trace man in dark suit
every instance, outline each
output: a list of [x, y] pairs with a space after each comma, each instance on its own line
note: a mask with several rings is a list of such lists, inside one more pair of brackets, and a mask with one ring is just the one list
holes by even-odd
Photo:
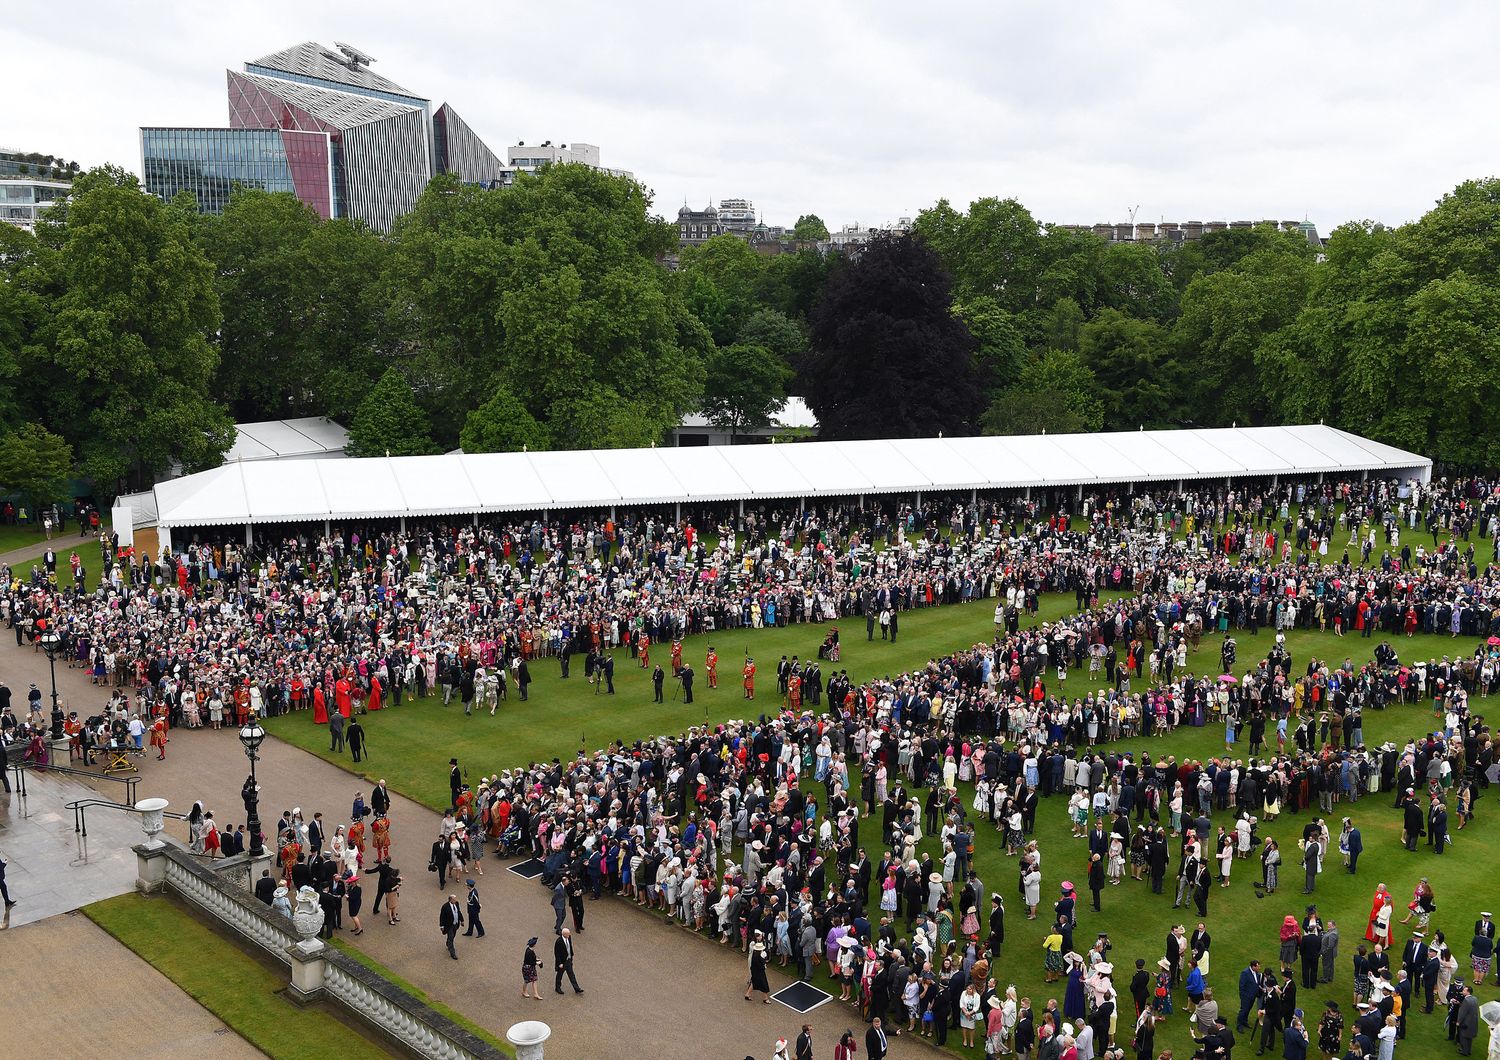
[[1423, 933], [1419, 931], [1414, 933], [1404, 946], [1402, 954], [1402, 968], [1407, 971], [1409, 976], [1414, 977], [1420, 974], [1427, 961], [1429, 949], [1425, 942]]
[[1417, 848], [1417, 841], [1424, 833], [1422, 812], [1414, 795], [1409, 792], [1405, 801], [1404, 816], [1404, 838], [1406, 849], [1414, 852]]
[[462, 777], [457, 758], [451, 758], [449, 780], [451, 797], [450, 808], [456, 808], [459, 795], [462, 789]]
[[1348, 834], [1349, 865], [1347, 870], [1349, 874], [1356, 874], [1358, 858], [1363, 849], [1361, 832], [1357, 827], [1353, 827]]
[[813, 1045], [810, 1025], [804, 1024], [796, 1041], [795, 1048], [794, 1060], [813, 1060]]
[[1308, 1036], [1304, 1028], [1300, 1008], [1283, 1032], [1283, 1060], [1306, 1060], [1308, 1047]]
[[[885, 1060], [888, 1050], [888, 1041], [881, 1019], [876, 1017], [871, 1026], [866, 1032], [865, 1039], [867, 1060]], [[1477, 1006], [1475, 1012], [1477, 1017]]]
[[1149, 1002], [1151, 977], [1145, 968], [1145, 960], [1137, 958], [1136, 963], [1136, 970], [1130, 984], [1130, 993], [1136, 1009], [1137, 1020]]
[[1240, 1005], [1235, 1024], [1236, 1030], [1249, 1031], [1249, 1016], [1259, 1000], [1262, 984], [1260, 964], [1258, 960], [1253, 960], [1240, 974], [1238, 988]]
[[430, 863], [436, 873], [440, 889], [446, 887], [447, 871], [450, 860], [450, 851], [446, 838], [440, 833], [432, 845], [430, 852]]
[[390, 795], [386, 787], [386, 781], [381, 779], [371, 793], [371, 800], [370, 804], [374, 815], [379, 816], [388, 816], [391, 803]]
[[1448, 831], [1448, 813], [1445, 806], [1442, 802], [1435, 802], [1430, 817], [1430, 838], [1435, 854], [1442, 855], [1446, 846]]
[[257, 880], [254, 889], [254, 895], [264, 904], [270, 907], [277, 885], [277, 881], [271, 874], [270, 869], [263, 869], [261, 878]]
[[457, 960], [455, 945], [456, 934], [464, 922], [462, 910], [455, 895], [450, 894], [448, 900], [441, 908], [439, 922], [440, 929], [445, 937], [447, 949], [452, 959]]
[[562, 995], [562, 979], [565, 973], [577, 995], [584, 992], [578, 984], [573, 967], [574, 954], [570, 928], [563, 928], [554, 945], [555, 992]]

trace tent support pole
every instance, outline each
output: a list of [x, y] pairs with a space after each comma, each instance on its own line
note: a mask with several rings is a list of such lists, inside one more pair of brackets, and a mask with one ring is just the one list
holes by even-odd
[[971, 499], [970, 501], [971, 507], [977, 507], [977, 488], [971, 488]]
[[922, 504], [922, 494], [919, 490], [916, 494], [916, 500], [915, 504], [916, 508], [920, 511]]
[[680, 525], [682, 520], [681, 517], [681, 504], [677, 503], [675, 506], [675, 511], [674, 522]]
[[1180, 495], [1184, 489], [1184, 481], [1181, 479], [1179, 479], [1177, 485], [1177, 491]]
[[1361, 481], [1367, 481], [1369, 477], [1369, 473], [1367, 469], [1361, 472]]
[[1278, 486], [1279, 476], [1273, 474], [1272, 479], [1271, 487], [1274, 491]]
[[738, 514], [742, 519], [744, 515], [744, 501], [742, 497], [738, 503]]
[[252, 524], [248, 523], [245, 526], [245, 543], [246, 547], [253, 547], [253, 528]]
[[861, 494], [859, 497], [859, 510], [863, 513], [865, 505], [865, 497]]
[[400, 533], [405, 537], [407, 529], [405, 516], [404, 515], [400, 517]]
[[331, 537], [331, 520], [325, 518], [324, 523], [324, 533], [325, 537]]
[[610, 507], [610, 517], [611, 521], [615, 521], [616, 517], [616, 508], [613, 504]]
[[1081, 483], [1076, 486], [1075, 499], [1075, 504], [1080, 506], [1083, 498], [1083, 487]]
[[799, 514], [805, 514], [806, 508], [806, 497], [802, 498], [799, 498]]
[[158, 543], [160, 548], [170, 552], [172, 547], [171, 527], [158, 527]]
[[479, 525], [479, 515], [477, 512], [472, 514], [472, 525], [476, 530]]
[[1025, 490], [1024, 495], [1024, 500], [1029, 503], [1031, 499], [1031, 489], [1028, 485]]

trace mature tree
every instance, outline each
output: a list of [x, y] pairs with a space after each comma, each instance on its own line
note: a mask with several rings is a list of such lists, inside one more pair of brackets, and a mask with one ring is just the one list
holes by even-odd
[[437, 178], [393, 232], [385, 322], [391, 354], [406, 363], [424, 403], [433, 413], [440, 443], [451, 444], [468, 413], [505, 386], [553, 438], [575, 447], [646, 445], [656, 441], [699, 401], [708, 339], [700, 324], [689, 316], [657, 259], [673, 245], [671, 228], [648, 217], [649, 196], [635, 181], [577, 166], [553, 166], [500, 192], [467, 187], [447, 175]]
[[1169, 331], [1153, 321], [1133, 318], [1115, 309], [1106, 309], [1079, 330], [1080, 357], [1096, 378], [1104, 410], [1103, 425], [1107, 430], [1126, 430], [1144, 426], [1155, 428], [1169, 426], [1176, 422], [1176, 411], [1183, 403], [1178, 369], [1173, 359]]
[[1264, 422], [1270, 411], [1267, 389], [1257, 368], [1256, 351], [1269, 336], [1295, 319], [1305, 303], [1315, 265], [1304, 241], [1300, 249], [1289, 243], [1254, 252], [1223, 271], [1201, 274], [1190, 284], [1182, 299], [1182, 311], [1175, 330], [1180, 355], [1197, 368], [1193, 419], [1200, 424], [1221, 425], [1232, 423], [1255, 424]]
[[503, 383], [490, 399], [467, 415], [460, 437], [461, 446], [467, 452], [477, 453], [492, 452], [537, 451], [549, 448], [549, 437], [546, 428], [537, 422], [525, 406]]
[[786, 399], [786, 387], [793, 374], [782, 356], [765, 346], [745, 343], [737, 343], [726, 347], [716, 348], [708, 358], [702, 410], [712, 424], [731, 433], [731, 439], [741, 433], [766, 427]]
[[428, 415], [416, 404], [412, 388], [399, 369], [393, 366], [387, 370], [359, 406], [349, 426], [349, 441], [345, 449], [349, 455], [359, 457], [423, 455], [434, 451]]
[[1093, 373], [1076, 351], [1048, 350], [1031, 356], [1014, 385], [1002, 391], [984, 414], [982, 424], [986, 434], [1080, 433], [1098, 431], [1103, 424], [1104, 408]]
[[970, 434], [981, 404], [972, 335], [953, 311], [949, 279], [932, 249], [911, 236], [881, 235], [868, 244], [856, 262], [833, 275], [813, 315], [810, 352], [800, 365], [802, 392], [819, 419], [821, 437], [832, 439]]
[[680, 253], [677, 278], [684, 292], [684, 299], [709, 329], [716, 343], [724, 345], [734, 342], [744, 322], [757, 307], [758, 295], [767, 260], [756, 253], [746, 241], [733, 235], [726, 234], [715, 237], [696, 247], [685, 247]]
[[991, 296], [1004, 308], [1017, 314], [1036, 305], [1039, 281], [1045, 262], [1046, 250], [1040, 225], [1021, 204], [1012, 199], [981, 198], [972, 203], [967, 214], [957, 212], [946, 199], [918, 215], [913, 231], [938, 252], [946, 268], [952, 273], [954, 293], [963, 301], [980, 294]]
[[25, 496], [33, 509], [56, 502], [65, 496], [68, 480], [73, 468], [73, 450], [65, 440], [35, 423], [26, 423], [13, 433], [0, 440], [0, 484]]
[[204, 226], [203, 247], [215, 266], [216, 286], [224, 316], [220, 336], [221, 356], [214, 387], [240, 420], [278, 419], [310, 412], [310, 388], [327, 359], [306, 341], [302, 330], [303, 308], [316, 296], [307, 289], [302, 263], [304, 247], [320, 221], [314, 211], [291, 194], [252, 190], [236, 192], [220, 216], [209, 218]]
[[757, 288], [757, 298], [764, 305], [779, 311], [794, 321], [805, 324], [809, 321], [811, 312], [832, 272], [842, 266], [845, 256], [832, 250], [825, 254], [815, 249], [806, 248], [794, 254], [783, 254], [769, 258]]
[[17, 423], [19, 405], [16, 386], [23, 349], [33, 338], [43, 317], [46, 299], [31, 286], [45, 273], [36, 266], [36, 258], [42, 249], [31, 232], [16, 226], [0, 223], [0, 429]]
[[1002, 308], [992, 296], [978, 295], [955, 305], [955, 312], [963, 321], [977, 342], [976, 365], [981, 385], [988, 390], [1012, 384], [1026, 363], [1027, 345], [1013, 314]]
[[804, 330], [778, 310], [761, 308], [753, 312], [739, 329], [738, 342], [766, 347], [788, 364], [797, 360], [807, 350], [807, 340]]
[[231, 423], [225, 410], [209, 398], [209, 383], [218, 361], [211, 339], [221, 321], [211, 265], [193, 241], [181, 211], [141, 192], [136, 177], [109, 167], [85, 173], [74, 185], [73, 196], [49, 233], [58, 250], [43, 261], [44, 283], [51, 295], [49, 319], [22, 357], [30, 408], [42, 410], [44, 422], [77, 445], [82, 470], [109, 492], [128, 479], [147, 482], [177, 459], [190, 471], [214, 465], [232, 441]]
[[[249, 190], [236, 192], [221, 216], [206, 218], [200, 240], [216, 267], [216, 285], [225, 317], [220, 333], [221, 360], [215, 388], [240, 419], [271, 419], [328, 412], [348, 416], [384, 368], [371, 360], [377, 314], [370, 302], [371, 289], [382, 268], [383, 244], [378, 236], [354, 221], [324, 221], [292, 194]], [[354, 380], [331, 395], [325, 383], [330, 371]]]
[[815, 214], [807, 214], [799, 217], [794, 227], [793, 235], [796, 240], [813, 242], [826, 241], [829, 237], [829, 230], [821, 218]]

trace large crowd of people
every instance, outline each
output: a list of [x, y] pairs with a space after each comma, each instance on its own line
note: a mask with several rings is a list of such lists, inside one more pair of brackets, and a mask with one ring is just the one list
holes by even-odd
[[[435, 689], [470, 706], [526, 690], [529, 667], [582, 655], [586, 669], [699, 631], [864, 618], [869, 638], [906, 609], [977, 599], [995, 600], [995, 637], [896, 676], [858, 679], [833, 665], [781, 666], [767, 716], [492, 773], [470, 788], [453, 765], [452, 806], [429, 858], [439, 882], [481, 871], [485, 849], [540, 858], [563, 935], [565, 910], [581, 931], [587, 902], [609, 892], [658, 910], [747, 954], [747, 998], [764, 989], [771, 960], [809, 978], [825, 967], [868, 1021], [867, 1052], [902, 1033], [985, 1044], [986, 1055], [1100, 1056], [1115, 1048], [1153, 1057], [1154, 1028], [1185, 990], [1206, 1057], [1227, 1056], [1234, 1040], [1207, 987], [1209, 932], [1177, 929], [1160, 958], [1139, 958], [1122, 1003], [1108, 937], [1078, 932], [1080, 888], [1061, 878], [1048, 915], [1035, 823], [1041, 798], [1065, 800], [1076, 836], [1089, 842], [1092, 909], [1128, 875], [1207, 920], [1214, 882], [1228, 887], [1236, 862], [1259, 861], [1259, 888], [1276, 893], [1285, 855], [1310, 891], [1336, 852], [1357, 869], [1358, 829], [1332, 818], [1375, 792], [1394, 792], [1410, 837], [1433, 836], [1438, 854], [1468, 822], [1495, 758], [1489, 730], [1470, 702], [1492, 690], [1500, 663], [1500, 573], [1477, 555], [1473, 536], [1493, 539], [1500, 513], [1487, 482], [1426, 486], [1372, 483], [1083, 498], [1072, 518], [1027, 502], [869, 513], [841, 507], [725, 518], [711, 536], [652, 517], [288, 538], [253, 549], [205, 541], [134, 568], [100, 542], [108, 576], [92, 593], [44, 568], [11, 574], [0, 608], [20, 642], [43, 626], [60, 634], [70, 665], [87, 668], [110, 706], [69, 724], [84, 755], [97, 741], [180, 725], [236, 726], [251, 716], [299, 710], [347, 722]], [[359, 931], [359, 879], [372, 871], [395, 924], [400, 880], [372, 833], [388, 813], [358, 797], [348, 826], [286, 814], [275, 836], [281, 885], [319, 885], [333, 926], [347, 907]], [[1007, 905], [1051, 925], [1043, 955], [1047, 978], [1068, 979], [1063, 1002], [1023, 997], [999, 975]], [[1115, 752], [1112, 740], [1208, 723], [1224, 728], [1226, 754], [1207, 762]], [[1252, 1009], [1264, 1040], [1292, 1047], [1313, 1028], [1294, 1003], [1295, 983], [1258, 970]], [[1423, 700], [1443, 723], [1404, 745], [1366, 746], [1363, 712]], [[1283, 634], [1310, 627], [1380, 640], [1369, 663], [1294, 657]], [[972, 851], [984, 841], [1017, 858], [1016, 890], [979, 878]], [[1416, 632], [1447, 634], [1455, 647], [1444, 659], [1401, 659], [1402, 639]], [[1392, 1016], [1389, 968], [1365, 964], [1362, 1004]], [[1257, 827], [1284, 814], [1308, 816], [1297, 851], [1283, 851]], [[1029, 624], [1044, 593], [1072, 593], [1077, 610], [1055, 621]], [[1310, 911], [1296, 938], [1305, 978], [1311, 934], [1321, 961], [1327, 925]], [[1234, 636], [1276, 631], [1264, 657], [1238, 659]], [[35, 701], [21, 719], [0, 708], [12, 739], [47, 723]], [[216, 825], [198, 818], [194, 843], [223, 844]], [[1383, 1031], [1370, 1025], [1362, 1055], [1383, 1051]], [[1069, 694], [1069, 676], [1087, 672], [1093, 691]]]

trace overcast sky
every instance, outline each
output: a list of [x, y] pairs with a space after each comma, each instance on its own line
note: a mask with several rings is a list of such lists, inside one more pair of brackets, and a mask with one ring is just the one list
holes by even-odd
[[1457, 182], [1496, 173], [1494, 111], [1500, 91], [1500, 4], [971, 2], [630, 3], [288, 2], [217, 4], [77, 0], [60, 8], [32, 2], [6, 19], [6, 102], [0, 145], [139, 170], [139, 125], [226, 125], [225, 70], [302, 40], [345, 41], [376, 57], [374, 70], [438, 104], [447, 101], [499, 152], [517, 140], [597, 143], [605, 165], [629, 169], [653, 191], [661, 214], [731, 196], [751, 198], [771, 224], [816, 211], [829, 225], [887, 223], [945, 197], [959, 206], [984, 195], [1017, 197], [1044, 221], [1080, 223], [1150, 220], [1312, 219], [1324, 233], [1345, 220], [1367, 218], [1394, 224], [1418, 217]]

